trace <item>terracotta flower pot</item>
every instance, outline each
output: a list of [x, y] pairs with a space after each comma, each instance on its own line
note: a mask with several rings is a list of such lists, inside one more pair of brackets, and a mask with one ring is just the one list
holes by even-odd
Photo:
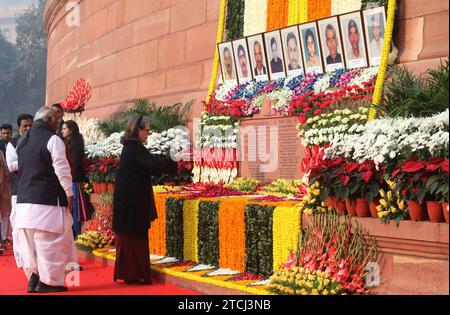
[[326, 203], [329, 208], [334, 209], [335, 209], [335, 206], [333, 197], [329, 197], [326, 199]]
[[114, 191], [115, 185], [112, 183], [108, 183], [107, 187], [107, 191], [110, 193], [114, 193]]
[[371, 218], [378, 218], [378, 212], [377, 207], [380, 205], [379, 200], [374, 200], [369, 206], [371, 216], [373, 217]]
[[449, 206], [448, 202], [445, 202], [441, 203], [443, 211], [443, 213], [446, 223], [449, 224]]
[[422, 205], [421, 205], [416, 201], [411, 200], [407, 200], [407, 203], [410, 216], [412, 221], [423, 221], [425, 220], [427, 215], [426, 212], [426, 211]]
[[351, 199], [346, 199], [345, 201], [345, 205], [348, 213], [350, 216], [355, 217], [357, 216], [356, 208], [356, 204], [355, 200]]
[[347, 214], [347, 210], [344, 202], [340, 200], [336, 199], [334, 201], [335, 208], [338, 214]]
[[366, 199], [362, 198], [357, 198], [356, 201], [356, 207], [355, 209], [358, 217], [368, 217], [370, 216], [370, 212], [369, 205]]
[[108, 192], [108, 184], [106, 183], [100, 183], [100, 187], [101, 193], [105, 193]]
[[97, 182], [93, 182], [93, 187], [95, 195], [96, 194], [100, 194], [100, 190], [99, 183]]
[[426, 202], [428, 214], [431, 222], [433, 223], [437, 223], [444, 222], [444, 217], [443, 215], [441, 203], [434, 201], [428, 201]]

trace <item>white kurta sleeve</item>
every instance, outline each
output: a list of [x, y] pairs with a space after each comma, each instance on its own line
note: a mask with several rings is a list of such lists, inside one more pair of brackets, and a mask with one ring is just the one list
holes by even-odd
[[58, 136], [54, 135], [50, 139], [47, 145], [47, 149], [48, 149], [52, 157], [53, 165], [56, 174], [60, 182], [68, 197], [73, 196], [72, 187], [72, 183], [71, 168], [66, 156], [66, 149], [64, 143]]
[[8, 168], [11, 173], [14, 172], [18, 171], [18, 157], [16, 151], [16, 150], [13, 145], [9, 142], [7, 146], [6, 153], [6, 160], [8, 167]]

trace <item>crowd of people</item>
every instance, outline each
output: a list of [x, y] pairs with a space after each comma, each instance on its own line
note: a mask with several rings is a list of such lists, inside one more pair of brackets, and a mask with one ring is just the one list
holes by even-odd
[[[65, 285], [65, 275], [69, 272], [83, 269], [78, 264], [77, 252], [74, 240], [82, 231], [82, 222], [90, 220], [93, 210], [88, 198], [83, 189], [84, 184], [87, 180], [86, 171], [88, 164], [85, 158], [84, 141], [76, 121], [63, 121], [64, 111], [60, 104], [39, 108], [34, 117], [28, 114], [22, 114], [17, 119], [18, 133], [13, 137], [13, 127], [9, 124], [1, 125], [0, 156], [0, 212], [1, 236], [0, 255], [7, 248], [12, 247], [17, 266], [23, 270], [28, 280], [28, 293], [66, 292], [68, 289]], [[122, 280], [128, 284], [151, 284], [148, 231], [152, 221], [156, 219], [156, 211], [152, 190], [152, 176], [159, 176], [163, 173], [177, 174], [177, 163], [168, 158], [153, 155], [148, 152], [144, 145], [150, 133], [150, 122], [145, 116], [135, 116], [130, 118], [122, 140], [123, 148], [116, 177], [114, 196], [113, 223], [116, 245], [116, 262], [113, 281]]]
[[[81, 222], [89, 220], [92, 208], [82, 188], [86, 178], [84, 163], [84, 140], [75, 121], [63, 121], [64, 110], [60, 104], [40, 108], [35, 116], [23, 114], [17, 118], [18, 133], [13, 137], [13, 126], [5, 123], [1, 126], [0, 155], [0, 205], [1, 243], [0, 252], [12, 246], [17, 266], [23, 269], [29, 281], [28, 292], [33, 293], [61, 292], [66, 291], [64, 275], [67, 271], [83, 269], [77, 264], [77, 254], [74, 239], [81, 231]], [[71, 266], [71, 270], [66, 269]]]

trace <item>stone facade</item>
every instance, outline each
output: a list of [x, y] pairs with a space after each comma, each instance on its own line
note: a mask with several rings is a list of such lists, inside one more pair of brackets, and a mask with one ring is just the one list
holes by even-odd
[[125, 109], [130, 98], [148, 97], [160, 104], [170, 104], [191, 99], [198, 100], [192, 114], [197, 116], [201, 109], [201, 102], [206, 97], [213, 61], [220, 0], [78, 0], [80, 19], [79, 26], [68, 26], [67, 19], [74, 22], [77, 9], [67, 11], [66, 6], [67, 0], [48, 0], [45, 16], [45, 25], [48, 31], [48, 57], [47, 104], [62, 100], [78, 78], [85, 78], [93, 86], [92, 97], [87, 106], [86, 115], [90, 117], [105, 118], [118, 111]]

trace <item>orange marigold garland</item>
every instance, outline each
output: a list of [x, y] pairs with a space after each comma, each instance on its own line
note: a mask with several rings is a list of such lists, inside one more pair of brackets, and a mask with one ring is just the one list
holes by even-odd
[[310, 0], [308, 4], [308, 19], [309, 21], [316, 20], [323, 18], [328, 17], [331, 15], [331, 0], [323, 0], [319, 1], [315, 0]]
[[221, 204], [219, 210], [219, 260], [220, 268], [227, 268], [238, 271], [243, 272], [245, 271], [245, 256], [246, 252], [245, 235], [245, 225], [244, 214], [247, 198], [235, 198], [231, 199], [224, 199]]
[[157, 219], [151, 223], [151, 227], [149, 231], [149, 235], [150, 253], [163, 256], [166, 256], [166, 214], [165, 203], [169, 196], [168, 194], [159, 193], [155, 193], [154, 195], [157, 214]]
[[268, 0], [267, 7], [267, 31], [270, 31], [276, 29], [282, 28], [288, 25], [288, 20], [289, 0]]

